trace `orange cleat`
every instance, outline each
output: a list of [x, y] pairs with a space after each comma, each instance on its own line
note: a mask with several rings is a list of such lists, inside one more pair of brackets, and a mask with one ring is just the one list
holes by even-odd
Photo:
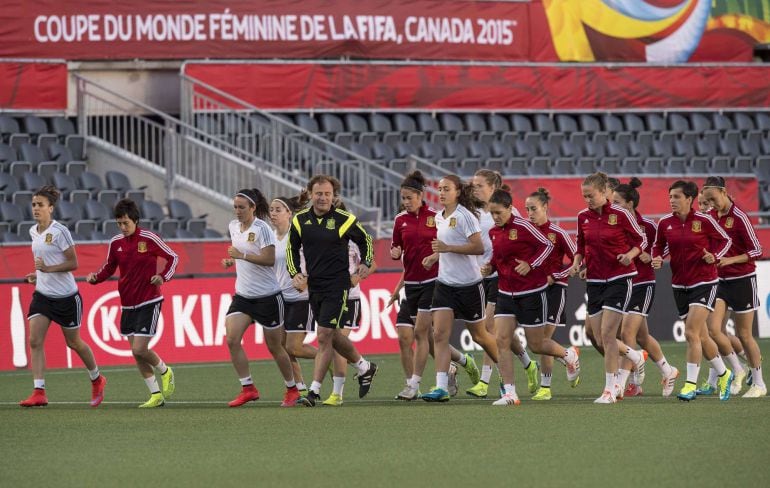
[[253, 384], [251, 385], [244, 386], [242, 390], [239, 394], [235, 399], [228, 403], [229, 407], [239, 407], [248, 402], [255, 401], [259, 399], [259, 393], [256, 387]]
[[643, 391], [641, 385], [637, 385], [633, 383], [629, 383], [625, 389], [624, 396], [626, 397], [643, 396]]
[[104, 398], [104, 389], [107, 382], [106, 377], [100, 374], [96, 380], [92, 380], [92, 395], [90, 403], [91, 407], [98, 407], [102, 402]]
[[297, 401], [300, 397], [300, 393], [296, 386], [286, 389], [285, 395], [283, 401], [280, 406], [283, 407], [293, 407], [297, 405]]
[[30, 396], [26, 399], [20, 402], [19, 405], [23, 407], [27, 407], [46, 406], [48, 402], [45, 390], [40, 388], [35, 388]]

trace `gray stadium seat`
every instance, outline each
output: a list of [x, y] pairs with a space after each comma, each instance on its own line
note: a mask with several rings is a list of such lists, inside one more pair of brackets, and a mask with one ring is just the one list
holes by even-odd
[[25, 115], [22, 120], [23, 131], [30, 135], [31, 141], [37, 143], [39, 136], [48, 133], [48, 129], [44, 120], [34, 115]]
[[71, 176], [65, 173], [57, 172], [52, 175], [51, 180], [52, 184], [58, 188], [62, 193], [65, 198], [69, 198], [69, 195], [74, 191], [78, 189], [76, 180]]
[[22, 189], [30, 191], [36, 191], [41, 188], [47, 184], [47, 182], [44, 177], [36, 173], [31, 172], [23, 173], [21, 184]]
[[154, 223], [158, 222], [166, 217], [161, 206], [157, 202], [146, 200], [141, 204], [141, 213], [143, 218], [151, 221]]
[[91, 172], [85, 171], [80, 175], [79, 180], [80, 189], [86, 190], [90, 192], [95, 198], [99, 191], [105, 190], [104, 185], [100, 176], [96, 174]]
[[619, 116], [612, 114], [602, 114], [601, 118], [604, 131], [611, 133], [624, 132], [625, 130], [623, 122]]
[[514, 132], [524, 133], [533, 132], [534, 130], [531, 120], [527, 116], [523, 114], [512, 114], [510, 117], [511, 123], [511, 127]]
[[62, 200], [57, 203], [54, 212], [54, 218], [72, 230], [74, 227], [75, 223], [83, 218], [82, 210], [78, 205], [66, 200]]
[[15, 232], [19, 223], [24, 220], [24, 215], [22, 209], [13, 203], [2, 201], [0, 204], [0, 222], [4, 222], [8, 224], [10, 230]]
[[103, 204], [95, 200], [88, 200], [85, 204], [84, 210], [86, 219], [93, 220], [99, 223], [113, 219], [112, 211]]
[[20, 190], [18, 182], [16, 178], [9, 173], [0, 172], [0, 193], [4, 194], [6, 200], [10, 200], [12, 194]]
[[14, 191], [10, 197], [10, 201], [22, 210], [24, 217], [27, 221], [32, 219], [31, 205], [34, 193], [31, 191]]

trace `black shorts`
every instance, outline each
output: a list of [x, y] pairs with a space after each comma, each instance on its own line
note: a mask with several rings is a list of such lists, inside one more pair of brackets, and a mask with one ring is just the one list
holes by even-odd
[[717, 291], [717, 299], [723, 300], [731, 310], [736, 313], [747, 313], [758, 309], [759, 305], [756, 275], [752, 275], [732, 280], [720, 280]]
[[153, 337], [156, 333], [157, 325], [160, 315], [161, 307], [163, 300], [146, 304], [138, 307], [128, 308], [123, 308], [121, 312], [120, 331], [121, 335], [126, 336], [142, 336]]
[[249, 316], [252, 320], [266, 329], [273, 329], [283, 326], [284, 318], [284, 304], [282, 295], [280, 292], [270, 296], [254, 298], [246, 298], [236, 294], [227, 312], [227, 316], [239, 313]]
[[589, 316], [594, 316], [606, 309], [620, 313], [625, 313], [631, 296], [632, 286], [632, 278], [621, 278], [608, 282], [588, 282], [586, 286], [588, 299], [587, 310]]
[[548, 304], [548, 315], [546, 321], [546, 325], [562, 326], [566, 326], [566, 315], [565, 311], [566, 305], [566, 291], [567, 287], [557, 284], [552, 284], [547, 288], [546, 293]]
[[486, 304], [483, 284], [480, 280], [478, 283], [466, 286], [450, 286], [436, 281], [432, 303], [432, 311], [443, 310], [452, 310], [456, 320], [462, 320], [472, 323], [480, 321], [485, 318], [485, 306]]
[[415, 323], [409, 312], [408, 304], [406, 299], [400, 301], [399, 308], [396, 321], [396, 327], [409, 327], [413, 328], [415, 325]]
[[499, 294], [495, 312], [495, 317], [515, 317], [519, 325], [523, 327], [541, 327], [546, 325], [546, 317], [548, 310], [548, 305], [547, 290], [523, 295], [512, 296], [502, 293]]
[[48, 297], [39, 292], [35, 291], [29, 307], [27, 318], [29, 319], [35, 316], [40, 315], [45, 317], [52, 321], [57, 323], [63, 328], [77, 328], [81, 326], [82, 312], [82, 300], [79, 292], [68, 297], [54, 298]]
[[346, 311], [343, 318], [343, 328], [350, 329], [358, 329], [360, 326], [361, 315], [360, 312], [361, 306], [361, 302], [359, 298], [347, 300]]
[[675, 302], [678, 310], [678, 314], [681, 319], [686, 319], [690, 306], [700, 306], [706, 308], [710, 311], [714, 311], [714, 305], [716, 298], [718, 283], [706, 284], [690, 288], [674, 288], [673, 291]]
[[348, 289], [334, 291], [322, 291], [310, 292], [309, 299], [312, 312], [318, 326], [326, 328], [341, 328], [344, 322], [347, 302]]
[[308, 300], [302, 300], [293, 302], [284, 302], [284, 327], [287, 333], [308, 333], [314, 330], [314, 323], [312, 311]]
[[648, 317], [651, 306], [654, 301], [655, 291], [655, 283], [645, 283], [645, 284], [632, 285], [632, 294], [627, 309], [627, 313], [640, 315], [644, 317]]
[[427, 283], [415, 284], [405, 284], [405, 297], [406, 295], [405, 305], [402, 303], [402, 308], [407, 308], [407, 312], [411, 318], [416, 317], [418, 312], [430, 312], [436, 280]]
[[496, 304], [498, 297], [498, 277], [494, 277], [492, 278], [487, 278], [483, 279], [484, 288], [486, 297], [487, 304]]

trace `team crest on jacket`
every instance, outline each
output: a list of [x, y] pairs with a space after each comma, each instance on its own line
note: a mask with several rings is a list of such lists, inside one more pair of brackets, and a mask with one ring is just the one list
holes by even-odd
[[137, 250], [139, 253], [143, 253], [147, 252], [147, 243], [143, 241], [139, 242], [138, 243]]
[[615, 214], [610, 214], [608, 217], [608, 224], [611, 225], [616, 225], [617, 223], [617, 215]]
[[45, 235], [45, 243], [48, 244], [52, 244], [53, 239], [53, 235], [49, 233]]
[[547, 236], [550, 241], [555, 244], [556, 242], [556, 234], [554, 233], [548, 233], [548, 235]]
[[248, 242], [255, 242], [256, 236], [254, 232], [249, 232], [247, 239]]
[[699, 221], [693, 221], [692, 224], [692, 231], [697, 233], [701, 231], [701, 222]]
[[457, 221], [455, 217], [451, 217], [449, 221], [449, 228], [455, 228], [457, 224]]
[[734, 221], [733, 217], [728, 217], [725, 222], [725, 227], [729, 229], [733, 227], [734, 223]]
[[330, 230], [334, 230], [335, 228], [335, 220], [330, 218], [331, 219], [327, 219], [326, 224], [326, 228]]
[[509, 239], [512, 240], [517, 240], [517, 229], [513, 229], [509, 231]]
[[426, 224], [427, 227], [431, 228], [435, 227], [435, 219], [433, 216], [429, 216], [427, 219]]

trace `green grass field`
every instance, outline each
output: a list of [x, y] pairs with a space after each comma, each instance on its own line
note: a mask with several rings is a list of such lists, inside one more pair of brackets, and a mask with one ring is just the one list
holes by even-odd
[[[111, 368], [103, 370], [109, 381], [105, 402], [96, 410], [86, 404], [91, 390], [85, 371], [50, 371], [47, 377], [49, 407], [23, 410], [16, 403], [32, 390], [29, 372], [0, 373], [0, 486], [243, 486], [309, 485], [314, 486], [592, 486], [768, 486], [770, 482], [770, 399], [718, 401], [714, 396], [687, 403], [661, 398], [658, 369], [649, 361], [644, 396], [608, 406], [592, 404], [604, 384], [600, 355], [585, 347], [581, 356], [583, 374], [580, 386], [571, 390], [558, 363], [553, 382], [554, 400], [542, 403], [530, 401], [521, 367], [516, 370], [522, 404], [518, 407], [491, 407], [491, 401], [458, 397], [447, 404], [407, 403], [391, 400], [403, 385], [397, 356], [374, 357], [382, 367], [366, 400], [357, 400], [357, 382], [349, 375], [344, 407], [278, 408], [284, 388], [273, 362], [252, 363], [252, 372], [263, 398], [236, 410], [225, 405], [240, 389], [229, 364], [175, 365], [177, 392], [164, 409], [137, 410], [148, 394], [135, 368]], [[684, 345], [663, 344], [670, 362], [684, 370]], [[470, 386], [462, 371], [459, 376], [461, 389]], [[762, 341], [759, 346], [767, 352], [770, 341]], [[326, 381], [324, 397], [332, 385]]]

